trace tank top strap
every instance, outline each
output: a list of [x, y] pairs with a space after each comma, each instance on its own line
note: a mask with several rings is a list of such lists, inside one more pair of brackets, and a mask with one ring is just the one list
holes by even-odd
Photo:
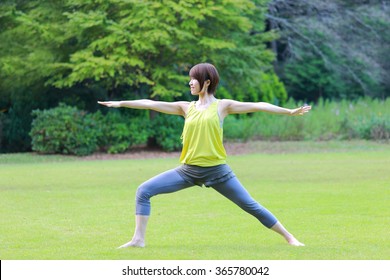
[[196, 101], [191, 101], [190, 103], [189, 110], [193, 110], [196, 109]]
[[218, 99], [215, 101], [216, 105], [215, 103], [215, 108], [213, 108], [213, 109], [215, 113], [218, 117], [219, 123], [221, 128], [223, 128], [223, 120], [221, 118], [218, 110], [219, 106], [220, 99]]

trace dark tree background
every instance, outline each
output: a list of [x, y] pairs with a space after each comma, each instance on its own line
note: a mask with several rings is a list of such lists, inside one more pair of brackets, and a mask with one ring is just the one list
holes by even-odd
[[293, 0], [228, 1], [224, 0], [146, 1], [111, 0], [62, 0], [44, 1], [6, 0], [0, 2], [0, 152], [29, 151], [31, 147], [30, 133], [33, 110], [52, 108], [64, 103], [91, 112], [103, 109], [96, 106], [96, 100], [148, 98], [163, 100], [190, 99], [187, 88], [189, 67], [197, 63], [207, 61], [215, 64], [220, 71], [221, 83], [218, 92], [219, 98], [231, 98], [247, 101], [265, 101], [281, 105], [289, 98], [314, 102], [320, 99], [353, 99], [361, 97], [386, 98], [390, 93], [389, 60], [390, 24], [389, 1]]
[[273, 51], [278, 54], [275, 69], [285, 84], [290, 97], [312, 101], [316, 101], [320, 98], [331, 98], [335, 99], [346, 98], [352, 99], [363, 96], [385, 99], [390, 93], [390, 1], [386, 0], [378, 1], [365, 1], [361, 0], [351, 1], [331, 0], [327, 1], [315, 0], [275, 0], [270, 2], [267, 18], [269, 28], [279, 30], [281, 35], [280, 39], [271, 44]]

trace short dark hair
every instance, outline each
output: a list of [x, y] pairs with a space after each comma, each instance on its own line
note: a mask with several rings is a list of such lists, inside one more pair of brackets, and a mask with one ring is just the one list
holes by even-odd
[[206, 80], [210, 80], [210, 84], [208, 88], [208, 93], [213, 94], [215, 93], [217, 86], [219, 82], [219, 75], [217, 70], [214, 65], [213, 65], [209, 63], [201, 63], [194, 66], [190, 69], [189, 76], [197, 80], [198, 80], [201, 90], [203, 87], [204, 83]]

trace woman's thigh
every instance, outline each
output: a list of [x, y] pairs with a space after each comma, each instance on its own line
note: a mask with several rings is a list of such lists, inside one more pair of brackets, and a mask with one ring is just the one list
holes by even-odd
[[146, 181], [139, 186], [138, 191], [148, 193], [148, 196], [152, 196], [165, 193], [170, 193], [178, 191], [192, 186], [192, 184], [184, 180], [178, 173], [178, 172], [173, 169], [162, 173]]

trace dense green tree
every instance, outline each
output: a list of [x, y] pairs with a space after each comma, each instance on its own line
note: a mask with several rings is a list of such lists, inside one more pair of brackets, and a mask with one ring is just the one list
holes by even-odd
[[[193, 64], [206, 61], [214, 63], [221, 72], [221, 95], [248, 101], [255, 95], [258, 100], [263, 96], [260, 87], [262, 72], [273, 73], [272, 64], [275, 55], [266, 47], [266, 43], [275, 39], [275, 32], [265, 32], [265, 14], [268, 4], [267, 0], [248, 1], [218, 0], [147, 1], [131, 0], [87, 0], [19, 1], [2, 1], [0, 8], [0, 109], [8, 114], [2, 124], [5, 143], [10, 144], [12, 137], [25, 143], [31, 121], [30, 111], [51, 107], [62, 101], [81, 109], [96, 110], [96, 99], [147, 98], [171, 100], [188, 95], [185, 89], [188, 82], [188, 71]], [[11, 137], [14, 120], [10, 120], [11, 112], [15, 113], [15, 119], [22, 118], [21, 112], [16, 110], [17, 104], [22, 105], [21, 100], [25, 100], [23, 116], [24, 127], [22, 132]], [[274, 97], [282, 101], [283, 90]]]
[[366, 96], [384, 99], [389, 96], [390, 88], [390, 56], [388, 50], [390, 43], [390, 6], [388, 1], [347, 1], [337, 0], [325, 1], [315, 0], [311, 1], [301, 0], [275, 0], [270, 2], [270, 8], [268, 16], [269, 27], [281, 31], [281, 39], [273, 43], [273, 48], [278, 54], [277, 72], [285, 83], [291, 96], [300, 99], [316, 100], [321, 97], [332, 98], [355, 98], [361, 96]]
[[[177, 1], [134, 1], [116, 0], [106, 1], [100, 0], [82, 1], [69, 0], [65, 1], [19, 1], [8, 1], [15, 4], [3, 9], [3, 18], [9, 18], [12, 24], [2, 30], [1, 37], [3, 43], [0, 51], [7, 54], [0, 59], [2, 77], [6, 82], [10, 82], [10, 75], [21, 84], [35, 84], [40, 79], [45, 85], [60, 88], [70, 88], [81, 84], [86, 87], [99, 85], [115, 96], [117, 87], [124, 86], [145, 90], [153, 97], [175, 97], [183, 94], [183, 85], [189, 80], [186, 76], [190, 66], [198, 62], [209, 61], [216, 64], [220, 70], [227, 87], [238, 88], [248, 88], [258, 86], [258, 78], [261, 72], [269, 69], [273, 56], [272, 52], [266, 49], [264, 42], [273, 38], [271, 34], [264, 34], [264, 14], [267, 1], [201, 1], [197, 0]], [[236, 87], [238, 80], [242, 84]]]

